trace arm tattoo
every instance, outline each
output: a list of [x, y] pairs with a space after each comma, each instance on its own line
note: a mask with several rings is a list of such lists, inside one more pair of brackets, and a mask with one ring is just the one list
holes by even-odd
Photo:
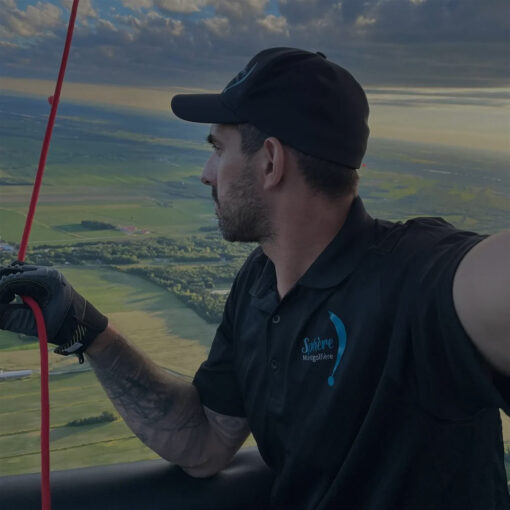
[[198, 393], [193, 385], [170, 374], [153, 363], [140, 352], [129, 344], [119, 335], [110, 340], [107, 347], [98, 355], [87, 356], [106, 392], [121, 415], [132, 430], [144, 443], [165, 458], [174, 462], [193, 462], [195, 456], [202, 458], [203, 452], [190, 445], [204, 445], [204, 437], [208, 435], [209, 424], [199, 400]]

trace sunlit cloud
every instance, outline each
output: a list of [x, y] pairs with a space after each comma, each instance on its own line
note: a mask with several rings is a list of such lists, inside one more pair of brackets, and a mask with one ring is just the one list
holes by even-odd
[[[83, 20], [85, 18], [92, 18], [97, 19], [99, 16], [92, 4], [92, 0], [80, 0], [78, 7], [78, 12], [77, 17], [79, 16], [80, 20]], [[68, 9], [71, 9], [74, 0], [61, 0], [61, 4]]]
[[374, 88], [366, 90], [371, 107], [370, 124], [372, 137], [451, 145], [503, 152], [508, 152], [510, 145], [510, 88], [482, 89], [436, 89], [418, 88], [414, 89], [402, 88]]
[[154, 5], [158, 7], [163, 11], [174, 13], [188, 13], [199, 12], [201, 8], [205, 6], [207, 2], [204, 0], [154, 0]]
[[228, 36], [230, 31], [230, 23], [228, 17], [214, 17], [203, 20], [203, 25], [214, 35], [219, 38], [224, 38]]
[[151, 8], [154, 4], [154, 0], [121, 0], [122, 5], [127, 8], [136, 11], [140, 11], [143, 9], [147, 9]]
[[49, 3], [38, 2], [34, 5], [27, 6], [25, 10], [18, 9], [14, 0], [0, 0], [0, 10], [2, 13], [2, 20], [0, 23], [0, 38], [10, 39], [22, 37], [31, 38], [37, 36], [46, 35], [51, 36], [51, 30], [60, 25], [62, 16], [62, 11], [56, 5]]
[[[269, 46], [291, 46], [320, 51], [347, 68], [366, 86], [405, 86], [492, 87], [508, 85], [508, 32], [510, 28], [510, 3], [499, 0], [484, 2], [473, 0], [454, 2], [395, 0], [391, 2], [348, 0], [183, 0], [113, 0], [107, 2], [81, 0], [73, 46], [80, 50], [80, 66], [71, 66], [69, 72], [74, 81], [96, 79], [102, 82], [122, 84], [128, 82], [143, 86], [145, 81], [160, 85], [180, 83], [217, 85], [239, 70], [242, 57], [246, 63], [257, 51]], [[10, 42], [15, 45], [4, 46], [0, 61], [4, 75], [47, 78], [54, 67], [51, 58], [64, 34], [70, 0], [32, 1], [1, 0], [0, 42]], [[104, 45], [111, 47], [116, 61], [105, 60]]]
[[285, 17], [280, 16], [269, 15], [265, 17], [257, 20], [257, 23], [268, 31], [274, 33], [280, 34], [289, 35], [289, 30], [287, 21]]
[[[329, 59], [347, 68], [368, 91], [372, 106], [372, 132], [380, 136], [400, 130], [404, 136], [425, 136], [416, 126], [419, 121], [437, 133], [440, 128], [433, 118], [443, 119], [451, 141], [458, 129], [458, 143], [466, 143], [470, 127], [450, 124], [449, 116], [476, 123], [475, 113], [483, 118], [484, 133], [491, 133], [494, 142], [482, 142], [501, 147], [510, 127], [502, 121], [508, 115], [510, 3], [504, 0], [448, 2], [429, 0], [340, 0], [108, 0], [81, 0], [66, 79], [93, 87], [96, 100], [103, 96], [102, 91], [119, 89], [118, 102], [129, 106], [145, 104], [149, 109], [167, 108], [166, 98], [158, 108], [149, 101], [141, 101], [136, 94], [126, 95], [126, 88], [145, 91], [145, 96], [159, 91], [195, 88], [219, 91], [242, 69], [255, 53], [270, 46], [289, 46], [324, 52]], [[5, 78], [54, 81], [60, 60], [71, 0], [0, 0], [0, 88], [6, 91]]]

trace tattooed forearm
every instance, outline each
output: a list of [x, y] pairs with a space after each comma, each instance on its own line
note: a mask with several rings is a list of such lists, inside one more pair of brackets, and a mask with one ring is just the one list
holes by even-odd
[[249, 432], [246, 419], [222, 415], [202, 406], [195, 386], [161, 369], [109, 327], [104, 333], [100, 334], [86, 352], [88, 358], [106, 392], [119, 412], [133, 432], [148, 446], [164, 458], [181, 466], [185, 471], [194, 476], [210, 476], [224, 467], [243, 443]]
[[119, 412], [136, 435], [146, 444], [165, 458], [179, 464], [190, 465], [204, 462], [204, 447], [209, 431], [209, 424], [202, 407], [195, 386], [168, 373], [153, 363], [140, 352], [125, 341], [121, 336], [110, 332], [110, 337], [103, 348], [87, 351], [87, 356], [105, 390]]

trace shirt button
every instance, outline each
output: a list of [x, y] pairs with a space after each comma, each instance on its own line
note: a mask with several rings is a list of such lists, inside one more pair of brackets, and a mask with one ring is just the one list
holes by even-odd
[[271, 361], [271, 368], [276, 371], [278, 367], [278, 363], [276, 359], [274, 357]]
[[272, 322], [273, 324], [277, 324], [280, 323], [280, 316], [277, 314], [272, 317]]

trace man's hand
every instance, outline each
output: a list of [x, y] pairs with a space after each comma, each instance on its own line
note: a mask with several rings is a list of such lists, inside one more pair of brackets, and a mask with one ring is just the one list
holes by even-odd
[[104, 331], [109, 321], [80, 295], [76, 292], [59, 271], [49, 267], [30, 265], [17, 262], [6, 267], [0, 268], [0, 329], [36, 336], [37, 332], [35, 321], [32, 312], [26, 305], [13, 302], [16, 295], [33, 297], [40, 306], [45, 319], [47, 332], [49, 341], [58, 345], [54, 352], [65, 355], [72, 354], [81, 354], [96, 337], [100, 332]]

